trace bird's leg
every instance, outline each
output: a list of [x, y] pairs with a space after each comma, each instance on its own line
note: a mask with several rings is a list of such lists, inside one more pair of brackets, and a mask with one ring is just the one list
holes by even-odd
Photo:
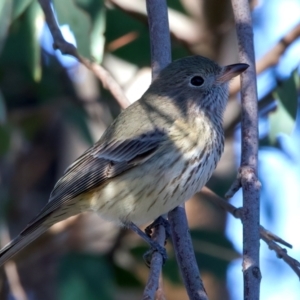
[[147, 265], [148, 266], [150, 266], [150, 261], [152, 254], [154, 251], [158, 251], [162, 256], [163, 260], [163, 265], [167, 259], [167, 256], [166, 249], [155, 241], [151, 239], [151, 237], [143, 232], [140, 228], [133, 223], [131, 222], [130, 222], [125, 225], [136, 233], [150, 245], [151, 249], [144, 254], [144, 258]]
[[155, 220], [155, 221], [145, 228], [145, 232], [150, 238], [152, 234], [152, 229], [157, 227], [161, 225], [164, 226], [166, 232], [166, 236], [165, 245], [167, 241], [167, 240], [171, 235], [170, 224], [168, 220], [161, 216], [156, 219]]

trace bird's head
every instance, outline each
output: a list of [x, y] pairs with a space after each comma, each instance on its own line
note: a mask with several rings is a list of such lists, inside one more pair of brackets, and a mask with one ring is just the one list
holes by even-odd
[[170, 64], [159, 73], [158, 77], [154, 80], [149, 89], [148, 92], [152, 93], [175, 102], [184, 112], [189, 107], [198, 107], [202, 109], [208, 109], [221, 115], [223, 114], [228, 98], [228, 84], [231, 79], [244, 71], [248, 68], [247, 64], [238, 63], [222, 67], [210, 59], [200, 56], [191, 56], [176, 60]]

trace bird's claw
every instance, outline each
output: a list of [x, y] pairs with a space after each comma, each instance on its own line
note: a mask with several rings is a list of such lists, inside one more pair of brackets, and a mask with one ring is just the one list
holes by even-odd
[[167, 220], [161, 216], [155, 220], [155, 221], [145, 228], [145, 232], [150, 238], [152, 235], [152, 229], [155, 228], [156, 228], [161, 225], [164, 226], [166, 233], [166, 237], [165, 244], [167, 240], [171, 235], [170, 224], [168, 220]]
[[161, 254], [163, 262], [162, 263], [163, 266], [168, 258], [167, 253], [165, 248], [156, 242], [154, 240], [151, 244], [151, 249], [148, 250], [143, 256], [143, 258], [147, 266], [150, 268], [151, 262], [152, 257], [155, 252], [157, 252]]

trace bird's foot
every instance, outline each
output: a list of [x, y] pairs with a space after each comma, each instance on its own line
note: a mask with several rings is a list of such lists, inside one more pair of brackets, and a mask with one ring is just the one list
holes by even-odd
[[[145, 253], [143, 257], [147, 266], [150, 266], [151, 259], [154, 252], [156, 251], [160, 253], [162, 255], [163, 263], [164, 264], [167, 259], [167, 255], [166, 250], [165, 248], [155, 241], [151, 239], [151, 235], [146, 234], [138, 227], [133, 223], [131, 222], [127, 223], [125, 225], [136, 233], [142, 238], [150, 245], [151, 249]], [[152, 232], [151, 228], [150, 231]], [[151, 226], [153, 223], [150, 225]], [[159, 225], [154, 225], [157, 226]]]
[[147, 266], [150, 268], [151, 264], [151, 260], [154, 253], [157, 252], [161, 254], [162, 258], [162, 264], [163, 266], [168, 258], [167, 253], [165, 248], [158, 243], [154, 241], [153, 240], [150, 246], [152, 248], [148, 250], [143, 256], [143, 258]]
[[160, 225], [164, 226], [166, 232], [166, 236], [165, 245], [167, 241], [167, 240], [171, 235], [170, 225], [169, 221], [164, 218], [165, 217], [159, 216], [155, 221], [145, 228], [145, 232], [150, 238], [152, 235], [152, 229], [155, 228], [159, 227]]

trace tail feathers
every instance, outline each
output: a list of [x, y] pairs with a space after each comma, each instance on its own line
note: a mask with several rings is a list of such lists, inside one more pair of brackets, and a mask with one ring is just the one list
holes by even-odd
[[0, 266], [1, 266], [10, 259], [18, 252], [28, 245], [29, 244], [43, 233], [50, 227], [48, 226], [38, 226], [33, 230], [28, 232], [28, 233], [24, 232], [19, 235], [15, 238], [3, 248], [0, 251]]

